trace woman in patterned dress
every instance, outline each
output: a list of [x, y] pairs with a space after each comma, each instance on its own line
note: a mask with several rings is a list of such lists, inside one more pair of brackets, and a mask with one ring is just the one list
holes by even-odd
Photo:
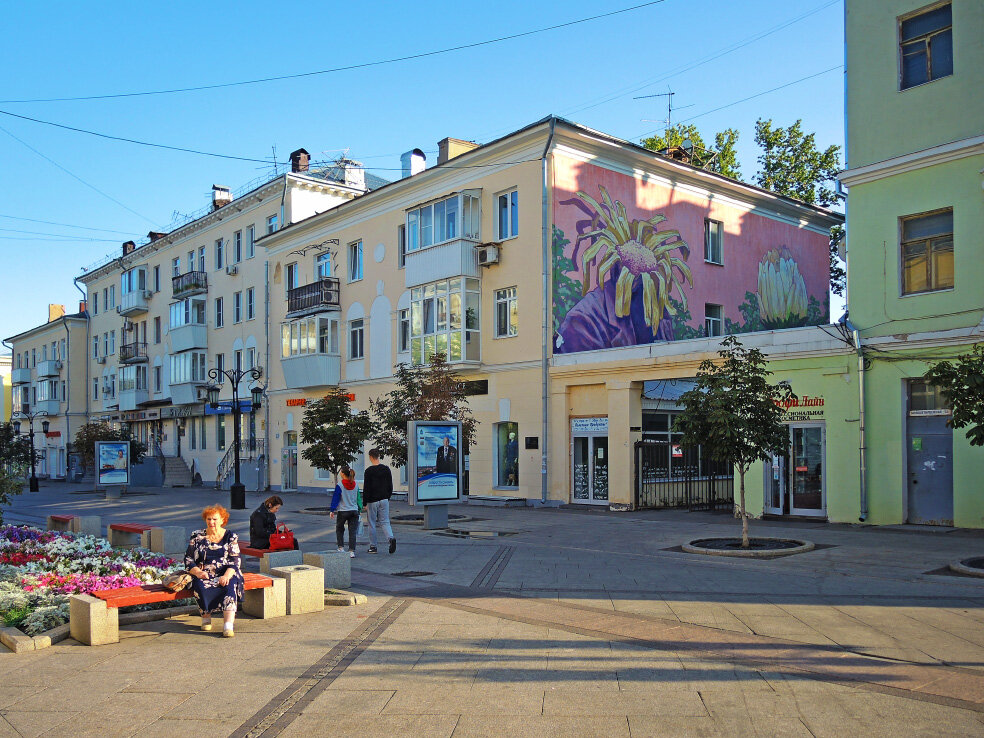
[[211, 631], [211, 613], [221, 611], [223, 615], [223, 636], [232, 638], [236, 611], [243, 598], [244, 588], [238, 536], [225, 528], [229, 518], [229, 512], [222, 506], [214, 505], [204, 508], [202, 515], [206, 528], [192, 533], [185, 558], [185, 569], [193, 575], [192, 588], [202, 617], [201, 626], [204, 631]]

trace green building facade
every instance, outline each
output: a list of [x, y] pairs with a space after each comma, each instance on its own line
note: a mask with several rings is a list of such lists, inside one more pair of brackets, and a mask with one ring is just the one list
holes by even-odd
[[984, 4], [977, 0], [952, 0], [928, 4], [913, 0], [846, 0], [847, 84], [847, 169], [839, 178], [848, 191], [847, 238], [849, 323], [864, 359], [857, 391], [863, 383], [864, 412], [855, 411], [859, 427], [863, 419], [865, 444], [858, 456], [859, 477], [854, 494], [829, 504], [829, 520], [864, 520], [873, 524], [910, 523], [984, 527], [984, 450], [970, 446], [963, 432], [947, 428], [949, 412], [937, 390], [920, 379], [933, 362], [965, 353], [984, 335], [984, 80]]

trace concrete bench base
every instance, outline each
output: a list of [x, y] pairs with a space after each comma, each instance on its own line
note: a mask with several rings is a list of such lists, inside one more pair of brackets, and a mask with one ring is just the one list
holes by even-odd
[[189, 538], [185, 528], [180, 526], [166, 526], [164, 527], [155, 527], [141, 534], [141, 546], [151, 551], [175, 557], [182, 557], [187, 549]]
[[303, 554], [303, 563], [322, 568], [324, 572], [324, 589], [343, 589], [351, 586], [351, 559], [348, 553], [335, 550], [308, 553]]
[[316, 566], [301, 565], [277, 567], [271, 570], [270, 574], [275, 577], [282, 577], [286, 582], [287, 614], [291, 615], [322, 611], [325, 607], [323, 582], [324, 578], [324, 571]]
[[273, 577], [273, 586], [254, 590], [247, 590], [244, 594], [242, 610], [247, 614], [260, 619], [267, 619], [275, 617], [282, 617], [287, 615], [287, 581], [278, 577]]
[[280, 550], [276, 551], [269, 551], [263, 554], [259, 559], [259, 566], [260, 572], [269, 575], [276, 568], [300, 565], [304, 563], [302, 551], [297, 550]]
[[72, 638], [86, 645], [104, 645], [119, 642], [119, 613], [117, 608], [108, 608], [106, 602], [90, 595], [73, 595], [70, 600], [70, 633]]

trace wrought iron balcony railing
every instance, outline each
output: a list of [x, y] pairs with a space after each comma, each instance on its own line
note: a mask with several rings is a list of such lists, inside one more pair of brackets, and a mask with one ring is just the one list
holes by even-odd
[[338, 308], [340, 304], [340, 283], [338, 278], [324, 277], [312, 283], [295, 288], [288, 291], [288, 317], [293, 317], [302, 314], [310, 313], [329, 308]]
[[204, 292], [207, 292], [208, 287], [207, 278], [207, 273], [202, 271], [192, 271], [172, 277], [172, 297], [181, 297]]

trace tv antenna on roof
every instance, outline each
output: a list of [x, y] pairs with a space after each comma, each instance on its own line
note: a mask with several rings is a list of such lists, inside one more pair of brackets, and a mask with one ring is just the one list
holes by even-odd
[[[667, 97], [667, 116], [665, 120], [659, 120], [643, 119], [643, 122], [654, 122], [665, 123], [665, 128], [668, 129], [672, 127], [673, 97], [676, 94], [668, 88], [668, 92], [642, 96], [637, 96], [632, 99], [647, 99], [661, 97]], [[676, 108], [678, 110], [693, 107], [693, 104]]]

